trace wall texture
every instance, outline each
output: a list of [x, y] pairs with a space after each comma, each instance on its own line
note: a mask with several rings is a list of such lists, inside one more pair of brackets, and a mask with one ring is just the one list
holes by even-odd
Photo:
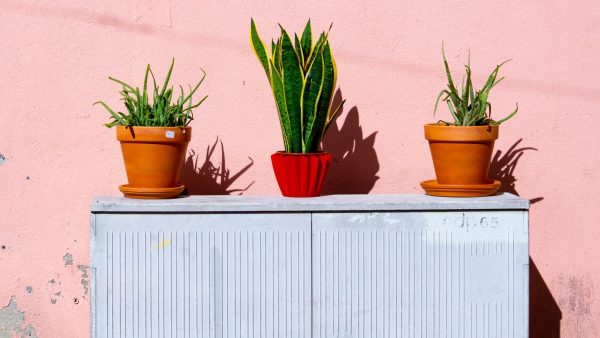
[[[599, 133], [594, 125], [600, 101], [600, 25], [600, 1], [504, 1], [489, 2], [439, 1], [250, 1], [88, 0], [1, 0], [0, 5], [0, 82], [0, 337], [88, 337], [89, 323], [89, 203], [94, 195], [118, 194], [117, 186], [126, 180], [114, 131], [104, 128], [108, 114], [91, 104], [100, 98], [118, 107], [117, 86], [106, 78], [110, 75], [139, 84], [147, 62], [163, 77], [171, 57], [176, 57], [174, 81], [184, 84], [195, 82], [202, 66], [209, 73], [203, 90], [210, 97], [197, 112], [190, 151], [194, 154], [186, 164], [185, 179], [192, 193], [279, 194], [270, 166], [269, 154], [283, 147], [274, 105], [264, 74], [248, 43], [249, 17], [254, 17], [263, 38], [275, 36], [278, 21], [290, 31], [300, 31], [309, 16], [316, 30], [334, 24], [330, 39], [338, 63], [340, 95], [347, 100], [346, 108], [324, 144], [337, 158], [326, 190], [331, 193], [421, 193], [419, 182], [434, 176], [421, 125], [434, 120], [431, 114], [436, 93], [445, 85], [440, 48], [443, 40], [452, 67], [459, 72], [470, 48], [478, 86], [498, 62], [513, 58], [501, 71], [507, 78], [492, 95], [496, 116], [510, 112], [518, 100], [520, 113], [503, 126], [491, 172], [505, 183], [505, 190], [532, 200], [531, 221], [532, 337], [600, 337], [600, 252], [598, 248], [600, 211]], [[207, 150], [215, 149], [207, 162]]]

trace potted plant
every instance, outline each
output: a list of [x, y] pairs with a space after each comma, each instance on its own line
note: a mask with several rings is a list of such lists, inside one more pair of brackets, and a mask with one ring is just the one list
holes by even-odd
[[344, 101], [332, 110], [332, 100], [336, 85], [337, 70], [328, 39], [328, 32], [322, 32], [314, 45], [312, 39], [312, 27], [309, 19], [300, 38], [295, 34], [294, 43], [284, 28], [280, 26], [282, 35], [276, 40], [271, 42], [271, 51], [268, 53], [257, 32], [254, 20], [251, 20], [250, 38], [254, 50], [265, 72], [273, 93], [278, 113], [283, 137], [284, 151], [279, 151], [271, 156], [274, 172], [282, 194], [289, 197], [306, 197], [319, 196], [331, 162], [331, 155], [320, 150], [321, 141], [330, 124], [341, 110]]
[[500, 186], [500, 182], [488, 180], [487, 176], [495, 140], [498, 138], [499, 125], [514, 116], [518, 110], [518, 105], [512, 113], [499, 120], [492, 119], [492, 107], [488, 99], [490, 90], [505, 78], [497, 78], [500, 68], [506, 61], [496, 66], [481, 89], [475, 90], [471, 79], [470, 56], [468, 64], [465, 66], [466, 74], [460, 93], [455, 86], [444, 51], [442, 50], [443, 58], [448, 82], [447, 87], [440, 92], [437, 98], [434, 110], [435, 115], [440, 100], [446, 102], [453, 119], [451, 122], [439, 121], [438, 123], [425, 125], [425, 137], [429, 143], [437, 180], [430, 180], [421, 183], [427, 194], [441, 196], [482, 196], [494, 194]]
[[[101, 101], [95, 103], [103, 106], [110, 114], [111, 121], [105, 125], [110, 128], [116, 126], [117, 138], [120, 142], [128, 180], [128, 184], [124, 184], [119, 187], [126, 197], [137, 198], [169, 198], [178, 196], [185, 188], [179, 181], [187, 146], [191, 138], [192, 128], [188, 126], [193, 119], [193, 109], [199, 106], [208, 96], [204, 96], [198, 103], [192, 103], [192, 98], [204, 80], [206, 74], [202, 69], [203, 75], [199, 82], [187, 92], [180, 85], [180, 92], [178, 97], [173, 103], [174, 89], [169, 83], [174, 64], [173, 58], [162, 87], [158, 86], [150, 65], [147, 66], [143, 85], [141, 90], [115, 78], [108, 78], [122, 86], [120, 94], [128, 113], [116, 112], [105, 103]], [[148, 91], [149, 79], [153, 90], [151, 99]]]

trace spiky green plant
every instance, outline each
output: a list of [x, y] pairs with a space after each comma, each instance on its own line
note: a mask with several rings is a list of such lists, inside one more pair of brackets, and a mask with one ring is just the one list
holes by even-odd
[[518, 104], [513, 112], [504, 118], [496, 121], [492, 119], [492, 107], [488, 99], [490, 90], [504, 79], [504, 77], [497, 79], [497, 77], [500, 67], [510, 60], [505, 61], [496, 66], [488, 78], [485, 84], [480, 90], [476, 91], [473, 86], [471, 78], [470, 57], [469, 53], [468, 63], [465, 67], [466, 71], [466, 84], [463, 79], [463, 83], [460, 94], [455, 86], [443, 48], [442, 49], [443, 58], [448, 81], [447, 89], [442, 90], [437, 97], [434, 110], [434, 116], [440, 100], [445, 101], [455, 122], [438, 121], [449, 125], [466, 126], [497, 125], [513, 117], [518, 112]]
[[275, 99], [280, 121], [283, 136], [285, 151], [292, 153], [309, 153], [318, 151], [323, 137], [330, 124], [341, 110], [343, 101], [332, 111], [332, 104], [336, 83], [337, 72], [335, 63], [328, 40], [328, 32], [323, 32], [313, 46], [312, 39], [311, 21], [309, 19], [300, 38], [295, 34], [294, 44], [284, 28], [280, 24], [281, 36], [275, 41], [271, 41], [271, 52], [267, 54], [266, 48], [259, 36], [252, 18], [250, 33], [251, 42], [254, 50], [267, 75]]
[[[175, 60], [173, 59], [163, 84], [162, 88], [157, 85], [155, 77], [149, 65], [147, 66], [143, 85], [141, 92], [138, 87], [134, 87], [120, 80], [110, 77], [109, 79], [121, 85], [123, 89], [119, 92], [129, 114], [120, 112], [116, 112], [101, 100], [93, 104], [100, 104], [110, 113], [112, 121], [104, 125], [110, 128], [117, 125], [124, 126], [181, 127], [186, 127], [193, 119], [193, 109], [201, 105], [208, 96], [204, 96], [198, 103], [192, 104], [192, 97], [205, 79], [206, 73], [202, 70], [203, 74], [201, 80], [196, 84], [194, 88], [189, 87], [189, 91], [186, 95], [182, 86], [180, 86], [180, 94], [176, 101], [172, 104], [173, 92], [173, 87], [169, 87], [169, 83]], [[150, 97], [147, 89], [149, 76], [151, 76], [153, 83], [153, 93], [152, 102], [150, 102]]]

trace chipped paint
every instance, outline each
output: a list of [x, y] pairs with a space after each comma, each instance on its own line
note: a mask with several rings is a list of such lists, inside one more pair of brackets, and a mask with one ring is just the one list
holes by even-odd
[[61, 291], [57, 291], [59, 292], [54, 293], [53, 297], [50, 299], [51, 303], [52, 304], [56, 304], [59, 298], [61, 298], [62, 291], [61, 293]]
[[63, 259], [65, 266], [72, 265], [73, 265], [73, 258], [72, 254], [71, 254], [67, 252], [63, 257]]
[[26, 292], [29, 294], [33, 293], [33, 289], [32, 286], [26, 286]]
[[49, 280], [46, 285], [48, 294], [50, 298], [50, 303], [52, 304], [56, 304], [59, 299], [60, 297], [61, 299], [61, 283], [59, 279], [60, 275], [57, 274], [56, 277]]
[[2, 154], [0, 154], [0, 165], [3, 165], [7, 160], [7, 158]]
[[591, 324], [594, 317], [593, 310], [593, 298], [594, 285], [593, 280], [589, 275], [575, 276], [573, 275], [569, 276], [561, 275], [558, 279], [558, 285], [560, 289], [558, 303], [561, 309], [565, 312], [572, 315], [563, 317], [563, 325], [568, 328], [568, 332], [573, 336], [580, 337], [586, 336], [586, 333], [593, 332], [595, 338], [597, 333]]
[[84, 294], [82, 298], [86, 298], [84, 297], [88, 294], [89, 288], [89, 276], [88, 274], [89, 266], [85, 265], [79, 265], [76, 267], [80, 270], [81, 274], [81, 285], [84, 291]]
[[22, 338], [38, 338], [35, 328], [30, 324], [25, 325], [25, 315], [24, 311], [19, 310], [17, 305], [16, 298], [12, 296], [8, 304], [4, 307], [0, 309], [0, 338], [11, 338], [15, 337]]

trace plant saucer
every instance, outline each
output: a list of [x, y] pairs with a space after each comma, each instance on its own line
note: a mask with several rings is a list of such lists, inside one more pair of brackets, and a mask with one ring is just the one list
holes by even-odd
[[124, 185], [119, 186], [119, 190], [123, 193], [125, 197], [129, 198], [140, 199], [164, 199], [173, 198], [178, 196], [182, 193], [185, 188], [184, 184], [175, 187], [163, 188], [137, 188], [131, 187], [127, 184], [122, 184]]
[[478, 197], [494, 195], [501, 186], [501, 182], [497, 180], [489, 180], [483, 184], [439, 184], [436, 179], [421, 182], [420, 184], [427, 195], [446, 197]]

